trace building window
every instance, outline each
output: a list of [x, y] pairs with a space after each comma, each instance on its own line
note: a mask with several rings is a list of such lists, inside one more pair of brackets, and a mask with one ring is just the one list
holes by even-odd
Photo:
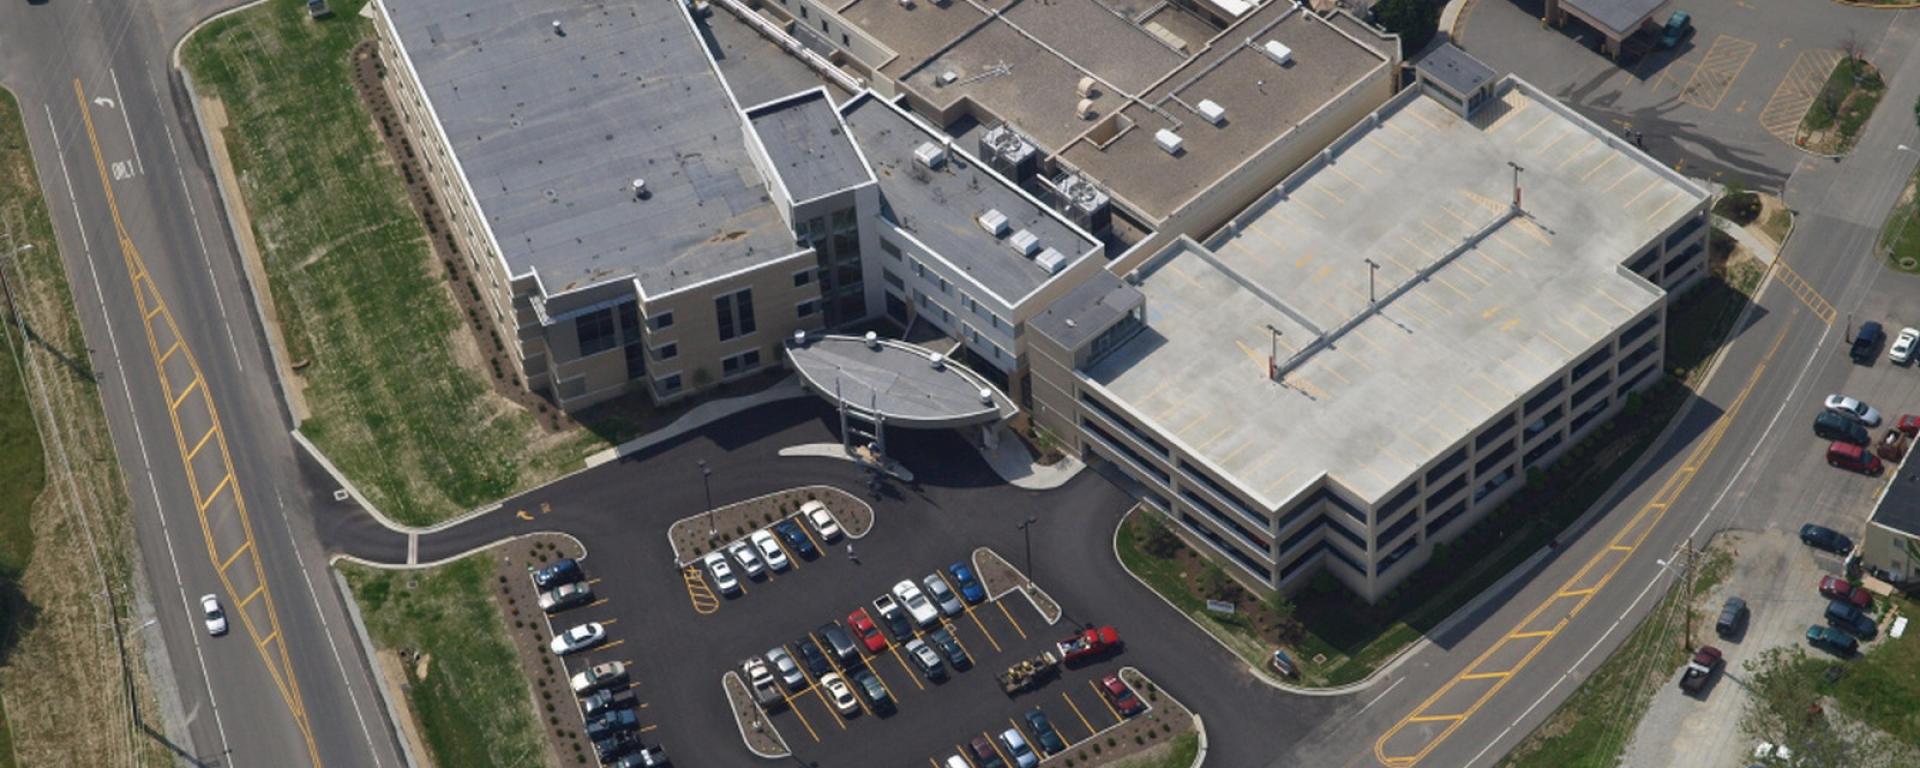
[[602, 309], [579, 316], [575, 322], [580, 353], [583, 357], [613, 348], [617, 342], [614, 313], [611, 309]]
[[883, 281], [888, 285], [899, 291], [905, 291], [904, 282], [902, 278], [890, 270], [883, 269], [882, 272]]
[[657, 395], [662, 396], [669, 396], [678, 393], [682, 387], [682, 379], [680, 373], [673, 373], [656, 380], [654, 384]]
[[640, 333], [637, 306], [632, 302], [626, 302], [619, 305], [617, 309], [620, 330], [623, 343], [632, 343], [640, 339]]
[[629, 381], [645, 377], [646, 367], [646, 357], [644, 345], [633, 343], [625, 346], [624, 351], [626, 367], [626, 376]]
[[796, 307], [797, 316], [801, 318], [809, 317], [817, 312], [818, 308], [818, 300], [808, 300], [799, 303]]
[[1620, 342], [1623, 347], [1642, 336], [1659, 322], [1661, 316], [1656, 313], [1643, 318], [1627, 328], [1621, 335]]
[[880, 245], [881, 251], [896, 261], [902, 260], [902, 254], [899, 248], [889, 241], [881, 240]]
[[793, 283], [794, 287], [802, 287], [809, 284], [812, 281], [813, 269], [810, 268], [793, 273]]
[[648, 321], [653, 330], [661, 330], [671, 328], [674, 324], [674, 316], [672, 311], [666, 311], [649, 317]]
[[1601, 364], [1610, 360], [1613, 354], [1612, 345], [1610, 341], [1606, 345], [1577, 365], [1573, 371], [1573, 380], [1577, 382], [1583, 379]]
[[1515, 415], [1510, 412], [1490, 425], [1475, 439], [1475, 451], [1481, 450], [1496, 440], [1503, 438], [1510, 430], [1516, 421]]
[[760, 351], [756, 349], [744, 352], [722, 359], [722, 370], [723, 376], [731, 376], [753, 370], [759, 367], [761, 363]]
[[752, 304], [751, 289], [744, 289], [714, 298], [719, 340], [726, 341], [744, 335], [752, 334], [756, 328]]
[[1528, 399], [1525, 405], [1526, 413], [1530, 415], [1549, 402], [1564, 390], [1564, 379], [1557, 379], [1534, 396]]
[[670, 342], [654, 348], [654, 353], [655, 359], [662, 361], [672, 360], [677, 357], [677, 342]]
[[1124, 430], [1137, 441], [1162, 457], [1171, 457], [1170, 450], [1163, 444], [1149, 436], [1146, 432], [1136, 427], [1128, 420], [1122, 417], [1104, 403], [1095, 399], [1084, 390], [1080, 395], [1080, 401], [1090, 409], [1098, 413]]
[[952, 295], [952, 284], [945, 278], [939, 278], [939, 288], [942, 293], [948, 295]]

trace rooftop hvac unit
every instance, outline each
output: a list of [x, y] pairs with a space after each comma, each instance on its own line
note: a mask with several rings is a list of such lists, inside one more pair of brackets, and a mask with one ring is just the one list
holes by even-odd
[[958, 80], [958, 75], [956, 71], [948, 70], [940, 73], [936, 79], [936, 85], [943, 86], [951, 85]]
[[1111, 212], [1110, 197], [1085, 177], [1078, 174], [1070, 174], [1061, 177], [1054, 185], [1056, 206], [1070, 221], [1096, 236], [1104, 233], [1111, 227]]
[[1089, 98], [1082, 98], [1077, 102], [1076, 109], [1076, 116], [1084, 120], [1091, 119], [1095, 116], [1094, 101]]
[[996, 238], [1005, 236], [1009, 228], [1009, 221], [1007, 217], [996, 209], [989, 209], [977, 217], [977, 222], [981, 228]]
[[1096, 83], [1095, 79], [1090, 76], [1083, 76], [1078, 80], [1076, 92], [1081, 98], [1091, 98], [1094, 94]]
[[1269, 40], [1261, 47], [1266, 56], [1282, 67], [1290, 65], [1292, 58], [1292, 52], [1290, 48], [1276, 40]]
[[988, 165], [1018, 185], [1022, 185], [1038, 171], [1039, 154], [1034, 145], [1009, 126], [1003, 123], [987, 131], [980, 138], [979, 155], [987, 161]]
[[924, 142], [915, 148], [913, 155], [916, 162], [920, 165], [931, 170], [940, 168], [944, 164], [946, 157], [945, 150], [940, 146], [931, 142]]
[[1033, 234], [1030, 230], [1023, 229], [1014, 233], [1008, 242], [1015, 250], [1025, 256], [1031, 257], [1040, 249], [1041, 245], [1039, 237]]
[[1168, 129], [1158, 129], [1154, 136], [1155, 143], [1164, 151], [1170, 155], [1177, 156], [1182, 152], [1183, 139], [1176, 133]]
[[1216, 126], [1220, 126], [1224, 124], [1226, 117], [1226, 110], [1216, 102], [1204, 99], [1198, 103], [1198, 113], [1210, 123]]
[[945, 364], [945, 355], [937, 352], [929, 355], [930, 367], [935, 370], [944, 370]]
[[1033, 260], [1035, 264], [1050, 275], [1057, 275], [1066, 264], [1066, 256], [1051, 246], [1041, 251]]

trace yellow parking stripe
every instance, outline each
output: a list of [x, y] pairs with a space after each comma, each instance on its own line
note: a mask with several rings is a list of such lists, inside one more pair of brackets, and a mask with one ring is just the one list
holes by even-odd
[[1065, 691], [1061, 691], [1061, 695], [1079, 720], [1088, 731], [1088, 738], [1091, 738], [1099, 732], [1092, 726], [1090, 722]]
[[919, 675], [915, 674], [902, 657], [897, 647], [889, 642], [887, 649], [897, 661], [902, 669], [908, 673], [910, 679], [916, 686], [920, 690], [924, 690], [924, 686], [919, 679]]
[[995, 605], [999, 607], [1002, 612], [1015, 629], [1022, 639], [1027, 639], [1027, 635], [1024, 631], [1019, 623], [1005, 606], [1002, 600], [995, 600]]
[[982, 732], [985, 737], [996, 753], [1006, 764], [1010, 766], [1014, 764], [1012, 760], [1001, 748], [997, 740], [990, 733]]
[[1093, 680], [1088, 680], [1089, 685], [1094, 691], [1097, 697], [1106, 707], [1117, 723], [1123, 721], [1124, 719], [1113, 706], [1104, 693]]

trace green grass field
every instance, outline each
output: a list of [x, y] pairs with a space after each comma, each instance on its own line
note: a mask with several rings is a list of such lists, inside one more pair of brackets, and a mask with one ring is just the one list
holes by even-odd
[[462, 331], [457, 306], [435, 269], [424, 228], [410, 206], [398, 171], [388, 163], [367, 110], [353, 89], [350, 51], [372, 35], [372, 26], [358, 15], [362, 0], [336, 1], [334, 18], [313, 23], [298, 0], [278, 0], [213, 22], [187, 42], [184, 61], [200, 93], [223, 102], [230, 124], [223, 134], [246, 200], [292, 363], [298, 365], [311, 415], [301, 428], [388, 516], [408, 524], [439, 521], [571, 468], [598, 443], [583, 435], [530, 451], [541, 432], [530, 416], [491, 394], [482, 372], [457, 362], [450, 339]]
[[425, 660], [407, 663], [408, 699], [436, 764], [443, 766], [521, 766], [542, 764], [546, 759], [541, 728], [531, 702], [530, 689], [490, 594], [493, 577], [489, 555], [482, 553], [433, 569], [417, 571], [381, 571], [347, 564], [340, 567], [351, 586], [375, 645], [383, 651], [409, 652]]

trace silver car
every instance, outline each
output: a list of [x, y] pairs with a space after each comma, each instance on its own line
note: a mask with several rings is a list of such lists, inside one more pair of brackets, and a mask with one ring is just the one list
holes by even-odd
[[744, 540], [738, 540], [729, 545], [726, 550], [739, 565], [746, 576], [751, 579], [758, 579], [764, 572], [765, 566], [750, 544]]
[[942, 613], [950, 617], [958, 615], [963, 612], [963, 606], [956, 594], [947, 584], [943, 578], [936, 573], [927, 575], [923, 580], [929, 598], [938, 606]]
[[776, 647], [766, 652], [766, 657], [773, 667], [775, 672], [785, 686], [790, 690], [797, 690], [804, 686], [805, 678], [794, 660], [784, 647]]

